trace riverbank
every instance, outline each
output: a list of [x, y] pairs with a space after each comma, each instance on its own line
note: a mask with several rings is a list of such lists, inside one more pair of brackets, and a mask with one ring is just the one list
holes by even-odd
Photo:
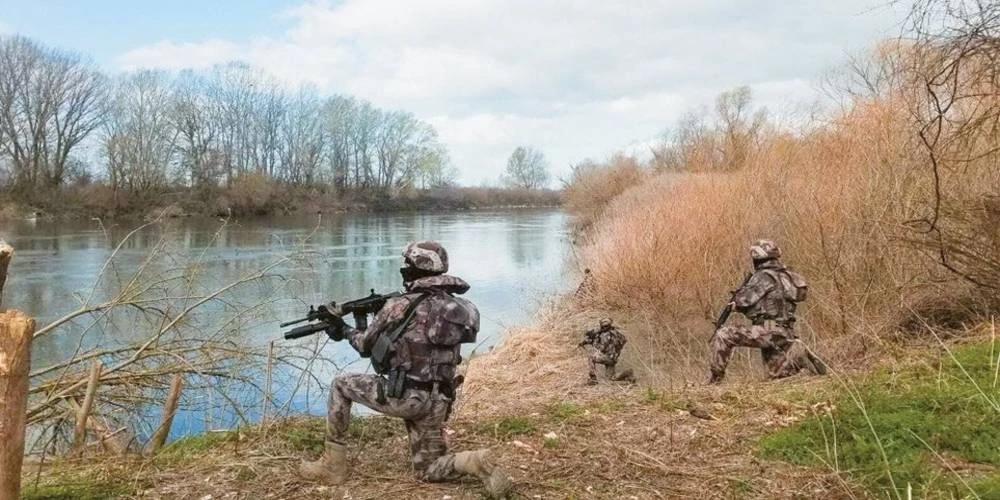
[[101, 184], [67, 187], [53, 193], [21, 198], [5, 192], [0, 199], [0, 220], [51, 218], [71, 218], [146, 217], [162, 215], [169, 217], [208, 216], [250, 216], [291, 215], [304, 213], [371, 212], [393, 212], [417, 210], [459, 210], [557, 207], [561, 205], [561, 192], [556, 190], [532, 190], [484, 187], [450, 187], [430, 189], [407, 189], [379, 193], [362, 190], [337, 190], [324, 186], [308, 188], [261, 181], [252, 185], [242, 184], [228, 188], [208, 189], [178, 189], [164, 192], [134, 193], [113, 190]]
[[[907, 347], [884, 359], [875, 370], [836, 370], [828, 377], [799, 376], [763, 384], [744, 369], [753, 358], [737, 359], [732, 379], [719, 387], [694, 384], [667, 386], [642, 378], [636, 386], [609, 384], [586, 386], [586, 357], [575, 346], [575, 329], [592, 318], [565, 310], [548, 312], [538, 326], [512, 333], [500, 347], [469, 362], [466, 384], [447, 433], [453, 450], [491, 447], [513, 478], [520, 498], [856, 498], [891, 491], [903, 496], [908, 488], [921, 498], [970, 494], [989, 499], [1000, 492], [1000, 457], [987, 446], [995, 433], [981, 407], [1000, 400], [994, 375], [1000, 350], [991, 324], [967, 333], [963, 342]], [[299, 459], [317, 455], [322, 448], [323, 418], [303, 417], [187, 438], [173, 443], [154, 458], [89, 455], [85, 461], [61, 459], [25, 476], [26, 498], [241, 498], [479, 498], [482, 490], [475, 480], [436, 484], [420, 483], [411, 476], [406, 448], [406, 433], [400, 420], [376, 416], [353, 420], [350, 429], [352, 473], [344, 487], [330, 488], [300, 481], [295, 473]], [[638, 367], [639, 352], [627, 348], [622, 364]], [[906, 435], [909, 427], [927, 435], [933, 447]], [[693, 417], [692, 408], [706, 412], [709, 419]], [[918, 420], [900, 420], [900, 412], [910, 412]], [[965, 407], [983, 418], [967, 418]]]

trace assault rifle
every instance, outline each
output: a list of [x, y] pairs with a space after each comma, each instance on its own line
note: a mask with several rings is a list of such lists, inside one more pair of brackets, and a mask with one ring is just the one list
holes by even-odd
[[594, 345], [592, 344], [597, 341], [600, 333], [600, 328], [596, 328], [587, 330], [584, 334], [585, 339], [579, 343], [577, 347], [583, 347], [588, 344]]
[[715, 328], [712, 336], [710, 339], [710, 343], [718, 331], [727, 321], [733, 310], [733, 301], [736, 295], [749, 281], [753, 275], [751, 272], [747, 272], [741, 284], [735, 289], [731, 291], [731, 295], [726, 305], [722, 310], [714, 323]]
[[371, 295], [339, 304], [332, 302], [328, 305], [310, 306], [306, 316], [302, 318], [279, 324], [283, 328], [295, 324], [308, 321], [310, 324], [300, 326], [283, 333], [284, 339], [294, 339], [314, 334], [325, 330], [330, 327], [330, 322], [336, 317], [343, 317], [347, 315], [353, 315], [355, 328], [362, 330], [367, 329], [367, 314], [377, 314], [389, 299], [400, 296], [402, 292], [393, 292], [386, 294], [376, 294], [372, 288]]

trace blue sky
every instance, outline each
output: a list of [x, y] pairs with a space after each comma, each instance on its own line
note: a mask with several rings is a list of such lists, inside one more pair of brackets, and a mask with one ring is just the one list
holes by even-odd
[[280, 33], [285, 24], [278, 16], [283, 3], [291, 6], [293, 2], [279, 2], [271, 0], [208, 0], [136, 1], [114, 0], [84, 1], [58, 0], [0, 0], [0, 20], [6, 31], [18, 32], [51, 45], [74, 50], [89, 55], [106, 69], [115, 71], [114, 59], [129, 50], [164, 39], [189, 40], [202, 40], [220, 37], [237, 41], [247, 41], [256, 36]]
[[567, 175], [570, 165], [586, 158], [603, 159], [620, 149], [643, 151], [684, 114], [710, 105], [718, 93], [742, 85], [751, 85], [757, 102], [780, 116], [802, 116], [823, 97], [816, 84], [824, 75], [883, 40], [898, 35], [903, 5], [890, 6], [886, 0], [631, 0], [624, 2], [601, 0], [404, 0], [182, 1], [168, 2], [0, 0], [0, 32], [19, 32], [47, 44], [88, 54], [111, 74], [142, 68], [202, 68], [235, 59], [245, 60], [292, 86], [308, 82], [327, 94], [349, 94], [372, 101], [376, 106], [410, 111], [436, 127], [466, 185], [497, 180], [511, 151], [519, 145], [534, 145], [546, 154], [556, 178]]

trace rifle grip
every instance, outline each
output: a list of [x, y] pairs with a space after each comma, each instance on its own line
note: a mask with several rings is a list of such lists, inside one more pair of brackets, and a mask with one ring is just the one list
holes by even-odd
[[367, 330], [368, 325], [367, 322], [367, 315], [363, 312], [354, 312], [353, 315], [354, 316], [355, 328], [362, 331]]

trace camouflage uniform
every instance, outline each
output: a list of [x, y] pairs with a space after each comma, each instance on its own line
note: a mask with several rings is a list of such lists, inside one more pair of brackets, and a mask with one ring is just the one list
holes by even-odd
[[[411, 322], [404, 332], [400, 341], [406, 347], [397, 356], [399, 365], [406, 365], [406, 385], [420, 388], [407, 388], [401, 398], [386, 397], [386, 376], [371, 374], [342, 374], [334, 378], [328, 406], [327, 439], [341, 444], [348, 427], [352, 402], [357, 402], [384, 414], [404, 419], [409, 435], [413, 469], [423, 480], [442, 481], [456, 476], [451, 464], [452, 455], [447, 455], [443, 432], [454, 398], [455, 369], [461, 360], [457, 338], [448, 348], [435, 347], [436, 342], [449, 341], [436, 336], [449, 330], [441, 324], [447, 321], [447, 314], [430, 314], [442, 308], [452, 308], [454, 302], [445, 293], [464, 293], [470, 286], [459, 278], [446, 274], [417, 279], [407, 287], [407, 294], [389, 300], [364, 332], [346, 326], [344, 334], [354, 348], [366, 357], [370, 356], [376, 339], [401, 320], [410, 304], [424, 293], [431, 293], [416, 308]], [[478, 314], [473, 307], [474, 321], [478, 325]]]
[[746, 284], [735, 293], [733, 300], [734, 309], [751, 319], [751, 326], [725, 326], [717, 330], [711, 340], [711, 382], [719, 382], [723, 377], [734, 347], [741, 346], [761, 349], [762, 360], [770, 379], [787, 377], [806, 369], [815, 374], [825, 373], [825, 367], [796, 336], [794, 329], [796, 303], [786, 298], [783, 286], [777, 275], [787, 269], [778, 259], [780, 252], [772, 242], [764, 240], [756, 242], [752, 249], [766, 249], [763, 254], [755, 255], [755, 271]]
[[365, 330], [353, 329], [338, 318], [330, 321], [329, 335], [336, 340], [345, 339], [364, 357], [370, 357], [377, 374], [341, 374], [334, 378], [329, 397], [326, 427], [326, 452], [318, 461], [302, 463], [299, 473], [305, 478], [333, 484], [341, 484], [347, 477], [346, 437], [353, 402], [359, 403], [384, 414], [404, 419], [409, 439], [412, 468], [419, 478], [428, 481], [444, 481], [463, 475], [477, 475], [483, 482], [490, 497], [504, 497], [511, 487], [510, 481], [500, 469], [494, 466], [487, 449], [449, 454], [443, 432], [455, 398], [455, 388], [462, 382], [455, 369], [461, 363], [460, 344], [474, 341], [479, 328], [479, 312], [473, 304], [452, 294], [464, 294], [470, 286], [462, 279], [444, 274], [448, 269], [447, 254], [439, 244], [429, 241], [418, 241], [407, 246], [403, 253], [404, 265], [400, 270], [406, 290], [402, 295], [389, 299]]
[[581, 347], [589, 345], [594, 348], [588, 352], [589, 368], [589, 380], [591, 384], [597, 383], [598, 377], [599, 365], [603, 365], [606, 377], [610, 380], [635, 382], [632, 370], [626, 370], [616, 375], [615, 367], [625, 344], [627, 340], [624, 334], [618, 329], [613, 326], [610, 319], [602, 319], [599, 329], [586, 331], [584, 340], [577, 345]]

